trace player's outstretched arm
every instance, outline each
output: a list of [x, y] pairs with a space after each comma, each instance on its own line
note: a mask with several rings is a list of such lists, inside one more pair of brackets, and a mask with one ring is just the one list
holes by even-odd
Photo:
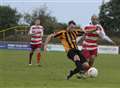
[[47, 38], [44, 44], [44, 50], [46, 53], [47, 49], [47, 45], [52, 39], [53, 36], [54, 38], [54, 34], [50, 34]]
[[[98, 27], [98, 31], [97, 31], [100, 38], [104, 40], [108, 41], [108, 42], [113, 44], [116, 45], [116, 43], [108, 36], [106, 34], [102, 26], [101, 25], [97, 25]], [[100, 30], [100, 31], [99, 32], [99, 30]]]
[[107, 41], [113, 44], [114, 45], [116, 45], [116, 43], [105, 34], [102, 32], [100, 32], [99, 35], [100, 39], [101, 37], [102, 39]]

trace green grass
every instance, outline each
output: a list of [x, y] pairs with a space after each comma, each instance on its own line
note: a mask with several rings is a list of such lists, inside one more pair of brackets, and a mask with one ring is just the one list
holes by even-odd
[[42, 57], [41, 64], [42, 66], [40, 67], [36, 66], [35, 64], [36, 61], [35, 56], [34, 54], [33, 62], [34, 62], [32, 66], [28, 66], [28, 56], [29, 52], [27, 51], [9, 50], [0, 50], [0, 88], [120, 88], [120, 55], [99, 55], [97, 59], [96, 60], [96, 68], [98, 68], [99, 72], [99, 76], [96, 78], [80, 79], [76, 79], [76, 76], [75, 76], [69, 80], [65, 80], [67, 73], [71, 68], [74, 68], [74, 64], [66, 58], [66, 54], [62, 52], [51, 52], [47, 53], [47, 55], [46, 59], [43, 59]]

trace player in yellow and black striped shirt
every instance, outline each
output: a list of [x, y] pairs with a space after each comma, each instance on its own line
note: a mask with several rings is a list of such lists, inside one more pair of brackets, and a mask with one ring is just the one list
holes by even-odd
[[46, 51], [47, 45], [50, 40], [51, 42], [52, 37], [54, 38], [58, 38], [63, 45], [65, 50], [67, 53], [68, 58], [72, 60], [76, 65], [76, 67], [72, 72], [71, 70], [68, 76], [67, 75], [67, 79], [68, 79], [74, 75], [75, 74], [84, 70], [83, 64], [84, 66], [85, 64], [85, 67], [89, 68], [89, 66], [86, 59], [84, 58], [82, 54], [78, 49], [77, 45], [76, 40], [78, 36], [81, 36], [85, 33], [80, 29], [75, 29], [76, 25], [74, 21], [70, 21], [68, 24], [68, 26], [66, 30], [62, 30], [58, 32], [51, 34], [50, 34], [46, 40], [44, 47], [45, 52]]
[[64, 47], [66, 52], [70, 50], [71, 49], [77, 49], [78, 47], [77, 48], [76, 38], [79, 36], [83, 35], [84, 32], [80, 31], [80, 29], [77, 29], [73, 31], [68, 31], [64, 30], [56, 33], [52, 35], [54, 35], [54, 38], [58, 38], [60, 40]]

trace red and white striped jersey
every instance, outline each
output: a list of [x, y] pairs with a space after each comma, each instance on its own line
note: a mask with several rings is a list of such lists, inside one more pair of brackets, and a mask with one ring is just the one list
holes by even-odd
[[30, 36], [31, 34], [31, 40], [30, 44], [37, 45], [38, 44], [42, 44], [42, 40], [43, 32], [44, 29], [43, 26], [39, 25], [38, 26], [34, 25], [32, 26], [31, 27], [29, 33]]
[[[97, 41], [99, 37], [98, 33], [95, 31], [96, 32], [85, 33], [85, 37], [82, 45], [82, 48], [88, 50], [92, 50], [97, 49]], [[97, 26], [93, 25], [88, 25], [90, 26], [87, 26], [83, 29], [86, 31], [93, 31], [97, 29]]]
[[[85, 31], [84, 40], [82, 44], [82, 49], [91, 50], [97, 49], [98, 43], [97, 45], [98, 38], [100, 38], [107, 41], [111, 43], [115, 43], [105, 34], [103, 27], [99, 24], [95, 25], [90, 25], [85, 27], [83, 31]], [[77, 42], [81, 40], [82, 37], [78, 37], [77, 40]], [[89, 32], [92, 31], [91, 33]], [[88, 32], [90, 33], [87, 33]]]

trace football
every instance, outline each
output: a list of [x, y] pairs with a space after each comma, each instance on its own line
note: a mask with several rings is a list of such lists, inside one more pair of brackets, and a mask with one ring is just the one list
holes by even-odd
[[90, 77], [94, 78], [98, 76], [98, 71], [95, 67], [91, 67], [87, 72], [87, 75]]

